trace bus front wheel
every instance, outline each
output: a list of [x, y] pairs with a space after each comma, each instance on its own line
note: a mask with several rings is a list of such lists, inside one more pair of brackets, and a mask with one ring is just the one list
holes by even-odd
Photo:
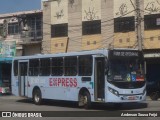
[[36, 105], [40, 105], [42, 101], [42, 97], [40, 89], [35, 89], [33, 93], [33, 98], [34, 102]]
[[80, 95], [79, 106], [83, 106], [85, 109], [89, 109], [91, 106], [91, 98], [89, 92], [86, 91], [81, 94]]

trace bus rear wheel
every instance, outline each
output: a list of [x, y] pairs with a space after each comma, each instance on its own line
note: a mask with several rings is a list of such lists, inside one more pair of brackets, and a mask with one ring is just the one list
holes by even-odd
[[33, 93], [33, 100], [36, 105], [40, 105], [42, 102], [42, 97], [40, 89], [35, 89]]

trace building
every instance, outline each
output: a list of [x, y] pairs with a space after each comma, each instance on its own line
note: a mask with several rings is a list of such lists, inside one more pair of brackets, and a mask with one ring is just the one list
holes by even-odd
[[[137, 48], [137, 42], [135, 24], [136, 15], [135, 4], [134, 0], [120, 0], [122, 1], [116, 0], [49, 0], [43, 2], [43, 31], [44, 31], [43, 36], [44, 37], [42, 47], [42, 53], [53, 53], [73, 51], [90, 50], [94, 49], [109, 48], [125, 47], [128, 48]], [[143, 6], [141, 3], [141, 7]], [[143, 27], [143, 22], [142, 25]]]
[[[113, 25], [114, 21], [109, 19], [113, 19], [113, 14], [111, 14], [113, 11], [113, 7], [112, 9], [113, 4], [110, 0], [106, 1], [102, 0], [105, 4], [101, 3], [101, 1], [99, 0], [93, 0], [95, 1], [89, 0], [50, 0], [48, 1], [43, 2], [43, 19], [44, 23], [43, 24], [43, 35], [42, 52], [45, 53], [49, 53], [68, 52], [73, 51], [90, 50], [94, 49], [105, 48], [109, 46], [107, 45], [112, 43], [113, 36], [114, 34], [113, 30], [114, 30], [112, 26], [109, 25]], [[109, 12], [104, 12], [107, 11]]]
[[28, 11], [20, 12], [5, 14], [1, 14], [0, 17], [0, 92], [4, 93], [7, 92], [9, 86], [10, 88], [11, 86], [11, 66], [12, 58], [16, 56], [21, 56], [37, 54], [41, 53], [42, 35], [42, 12], [41, 10], [37, 10], [35, 11]]
[[[75, 51], [90, 50], [94, 49], [111, 48], [133, 48], [138, 49], [137, 29], [137, 25], [140, 26], [139, 38], [144, 54], [147, 68], [146, 72], [147, 76], [147, 80], [159, 80], [160, 82], [160, 77], [158, 73], [160, 70], [160, 16], [160, 0], [106, 0], [49, 0], [43, 2], [43, 32], [42, 53], [54, 53]], [[139, 13], [139, 19], [136, 17]], [[140, 9], [136, 9], [138, 5]], [[140, 20], [139, 22], [136, 20]]]
[[27, 11], [14, 13], [6, 14], [1, 14], [0, 17], [0, 40], [3, 41], [15, 41], [16, 43], [16, 56], [28, 55], [41, 53], [42, 32], [42, 11], [40, 10], [37, 10], [33, 11]]

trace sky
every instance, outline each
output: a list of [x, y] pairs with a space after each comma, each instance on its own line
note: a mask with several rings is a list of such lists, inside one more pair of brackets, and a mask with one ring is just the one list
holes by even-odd
[[41, 0], [0, 0], [0, 14], [10, 13], [22, 11], [35, 10], [41, 9]]

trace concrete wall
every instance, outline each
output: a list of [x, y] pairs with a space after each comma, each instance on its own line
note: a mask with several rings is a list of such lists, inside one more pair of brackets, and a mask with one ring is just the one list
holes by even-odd
[[27, 45], [23, 46], [23, 52], [25, 53], [22, 53], [26, 56], [29, 55], [40, 54], [41, 52], [41, 44], [36, 44], [34, 45]]
[[101, 0], [102, 4], [101, 2], [101, 11], [102, 11], [101, 15], [102, 13], [101, 26], [102, 40], [101, 45], [102, 43], [102, 48], [108, 48], [113, 46], [114, 30], [114, 23], [113, 16], [114, 18], [113, 11], [113, 7], [114, 3], [113, 0]]
[[68, 31], [68, 47], [67, 52], [76, 51], [81, 51], [82, 49], [81, 45], [82, 41], [82, 0], [74, 0], [74, 3], [70, 3], [69, 1], [68, 10], [69, 10], [68, 23], [69, 28], [68, 29], [69, 33]]
[[48, 54], [46, 53], [51, 53], [51, 46], [50, 48], [51, 42], [51, 5], [49, 1], [47, 2], [46, 0], [43, 4], [43, 33], [42, 48], [42, 53]]

